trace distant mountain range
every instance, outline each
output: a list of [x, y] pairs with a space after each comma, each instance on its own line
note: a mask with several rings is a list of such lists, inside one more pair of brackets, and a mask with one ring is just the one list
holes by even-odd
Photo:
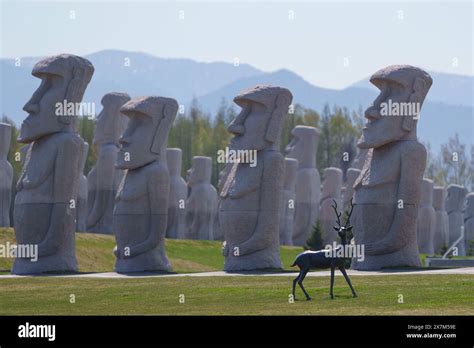
[[[370, 84], [367, 78], [341, 90], [323, 88], [313, 85], [297, 74], [285, 69], [272, 72], [264, 72], [246, 64], [235, 65], [221, 62], [209, 63], [198, 62], [188, 59], [165, 59], [143, 53], [112, 50], [105, 50], [85, 56], [95, 66], [95, 72], [83, 101], [95, 102], [100, 112], [100, 99], [105, 93], [113, 91], [126, 92], [133, 97], [143, 95], [159, 95], [173, 97], [183, 104], [188, 105], [195, 96], [203, 110], [214, 114], [224, 97], [229, 103], [239, 91], [256, 84], [271, 84], [283, 86], [291, 90], [294, 96], [294, 102], [321, 111], [325, 104], [343, 106], [352, 110], [368, 107], [377, 94], [376, 88]], [[419, 136], [422, 141], [431, 143], [433, 149], [438, 149], [440, 144], [457, 132], [463, 143], [472, 144], [474, 125], [473, 102], [474, 77], [434, 72], [430, 72], [434, 82], [422, 111], [419, 127]], [[20, 66], [16, 66], [14, 59], [0, 59], [1, 87], [0, 112], [11, 118], [19, 125], [25, 116], [22, 107], [39, 84], [39, 80], [31, 76], [31, 68], [41, 57], [22, 58]]]

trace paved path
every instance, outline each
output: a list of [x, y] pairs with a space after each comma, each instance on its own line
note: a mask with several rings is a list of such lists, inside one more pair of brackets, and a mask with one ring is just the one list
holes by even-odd
[[[222, 271], [214, 272], [187, 273], [177, 274], [138, 273], [132, 274], [119, 274], [114, 272], [73, 274], [65, 275], [46, 275], [46, 277], [84, 278], [114, 279], [135, 278], [162, 277], [211, 277], [234, 276], [239, 276], [292, 277], [296, 276], [297, 272], [253, 272], [229, 273]], [[400, 270], [378, 271], [373, 271], [369, 272], [365, 271], [348, 270], [349, 276], [376, 276], [413, 275], [417, 276], [424, 275], [445, 274], [474, 275], [474, 267], [467, 267], [465, 268], [437, 269], [435, 270]], [[328, 277], [331, 273], [328, 271], [309, 272], [306, 276], [315, 277]], [[32, 277], [39, 277], [37, 276], [0, 275], [0, 279], [6, 279]], [[341, 275], [338, 270], [335, 275]]]

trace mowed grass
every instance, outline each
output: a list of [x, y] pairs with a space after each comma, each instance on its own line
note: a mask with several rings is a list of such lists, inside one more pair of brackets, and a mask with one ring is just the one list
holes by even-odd
[[[223, 269], [224, 261], [221, 250], [223, 242], [217, 241], [181, 240], [166, 239], [166, 251], [174, 272], [179, 273], [185, 273], [215, 271], [220, 271]], [[115, 259], [113, 252], [115, 244], [114, 236], [110, 235], [106, 235], [83, 233], [76, 233], [76, 255], [78, 262], [79, 272], [109, 272], [113, 271]], [[292, 263], [296, 255], [304, 250], [300, 247], [281, 247], [281, 259], [285, 270], [289, 270]], [[10, 228], [0, 228], [0, 244], [5, 245], [6, 242], [15, 243], [14, 229]], [[0, 274], [8, 274], [11, 269], [13, 259], [0, 257]]]
[[[474, 276], [464, 275], [393, 275], [389, 276], [353, 276], [352, 281], [359, 296], [353, 299], [350, 290], [342, 277], [338, 276], [335, 281], [335, 300], [329, 298], [329, 277], [307, 277], [304, 285], [314, 300], [305, 302], [301, 290], [297, 289], [298, 300], [293, 303], [288, 302], [293, 277], [232, 276], [218, 277], [193, 277], [189, 276], [117, 279], [70, 278], [60, 277], [37, 277], [0, 279], [0, 315], [411, 315], [474, 315]], [[70, 303], [70, 295], [75, 295], [75, 303]], [[180, 295], [184, 295], [184, 303], [179, 303]], [[402, 295], [404, 303], [398, 303]]]

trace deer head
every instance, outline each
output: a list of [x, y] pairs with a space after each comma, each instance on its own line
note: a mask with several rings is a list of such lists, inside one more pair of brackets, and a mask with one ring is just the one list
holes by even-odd
[[339, 236], [341, 240], [341, 244], [345, 245], [347, 242], [348, 238], [347, 233], [350, 232], [353, 226], [351, 225], [350, 224], [350, 218], [352, 214], [353, 209], [352, 198], [351, 200], [351, 208], [349, 212], [346, 212], [346, 217], [347, 215], [346, 221], [344, 225], [341, 225], [341, 220], [340, 220], [342, 213], [337, 211], [337, 204], [335, 200], [333, 200], [334, 204], [332, 206], [335, 212], [338, 226], [333, 226], [333, 228], [337, 231]]

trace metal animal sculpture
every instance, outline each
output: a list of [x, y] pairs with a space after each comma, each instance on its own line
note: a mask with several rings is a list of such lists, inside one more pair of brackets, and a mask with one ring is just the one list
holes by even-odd
[[307, 300], [311, 300], [303, 285], [303, 281], [307, 274], [312, 269], [320, 269], [331, 268], [330, 298], [334, 299], [333, 291], [335, 267], [340, 270], [352, 291], [353, 297], [358, 297], [346, 272], [345, 267], [346, 260], [345, 253], [342, 253], [342, 257], [334, 255], [340, 255], [337, 251], [341, 248], [345, 248], [348, 240], [348, 234], [351, 230], [350, 219], [353, 209], [352, 200], [351, 203], [351, 209], [347, 216], [346, 222], [342, 227], [340, 219], [342, 213], [338, 213], [337, 208], [337, 204], [334, 200], [334, 204], [332, 206], [336, 214], [338, 226], [332, 226], [338, 233], [341, 240], [341, 244], [331, 251], [330, 256], [327, 249], [312, 251], [309, 250], [302, 253], [297, 256], [291, 267], [298, 266], [300, 270], [299, 274], [293, 281], [292, 293], [294, 299], [296, 299], [295, 292], [296, 282], [300, 286]]

